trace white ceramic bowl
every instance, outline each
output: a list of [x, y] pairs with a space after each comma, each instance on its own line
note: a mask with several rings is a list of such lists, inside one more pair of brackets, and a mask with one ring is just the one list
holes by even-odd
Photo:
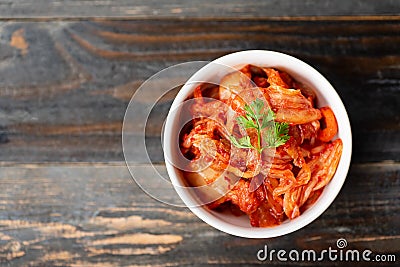
[[[216, 59], [214, 63], [235, 67], [248, 64], [266, 67], [273, 67], [285, 71], [300, 82], [313, 89], [317, 96], [317, 103], [318, 107], [327, 106], [331, 107], [337, 119], [339, 131], [337, 137], [343, 140], [343, 152], [335, 175], [314, 205], [303, 212], [300, 216], [293, 220], [288, 219], [280, 225], [267, 228], [257, 228], [251, 226], [247, 215], [238, 217], [230, 214], [211, 211], [206, 207], [200, 206], [196, 199], [185, 188], [183, 174], [166, 159], [166, 166], [169, 176], [178, 194], [191, 211], [208, 224], [224, 232], [237, 236], [251, 238], [269, 238], [284, 235], [295, 231], [309, 224], [324, 212], [334, 200], [344, 183], [350, 164], [352, 148], [352, 140], [349, 119], [342, 101], [333, 87], [319, 72], [309, 65], [294, 57], [279, 52], [259, 50], [251, 50], [233, 53]], [[191, 77], [182, 88], [176, 97], [172, 105], [171, 110], [177, 109], [193, 92], [196, 86], [194, 82], [215, 80], [215, 74], [221, 78], [228, 73], [224, 69], [220, 73], [216, 72], [215, 65], [210, 63], [202, 68]], [[176, 142], [176, 137], [179, 133], [177, 129], [179, 112], [169, 112], [165, 125], [163, 142], [165, 159], [172, 158], [178, 149]]]

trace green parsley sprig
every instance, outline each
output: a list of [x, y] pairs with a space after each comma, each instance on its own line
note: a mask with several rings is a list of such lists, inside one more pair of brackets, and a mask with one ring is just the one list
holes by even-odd
[[[236, 118], [240, 126], [245, 129], [255, 128], [257, 132], [257, 147], [253, 146], [251, 143], [250, 137], [247, 135], [241, 138], [237, 139], [233, 136], [229, 136], [233, 145], [240, 148], [256, 149], [260, 153], [267, 148], [275, 148], [285, 144], [289, 140], [290, 136], [288, 135], [289, 125], [286, 123], [274, 122], [275, 114], [270, 108], [266, 108], [266, 112], [263, 112], [264, 106], [264, 102], [260, 99], [256, 99], [249, 104], [251, 105], [245, 105], [244, 109], [247, 113], [243, 116], [239, 116]], [[262, 147], [261, 145], [262, 137], [266, 146]]]

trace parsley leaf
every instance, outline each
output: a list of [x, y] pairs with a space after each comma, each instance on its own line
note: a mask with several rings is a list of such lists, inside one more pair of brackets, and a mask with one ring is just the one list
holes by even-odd
[[289, 125], [286, 123], [281, 123], [275, 122], [275, 123], [274, 127], [270, 128], [264, 135], [265, 140], [268, 145], [267, 147], [270, 148], [275, 148], [280, 146], [284, 144], [289, 140], [290, 136], [288, 135]]
[[[257, 132], [257, 143], [255, 147], [251, 142], [249, 136], [245, 136], [241, 138], [237, 139], [233, 136], [229, 136], [233, 145], [239, 148], [251, 148], [255, 149], [260, 153], [266, 148], [276, 148], [286, 143], [290, 137], [288, 134], [289, 129], [289, 125], [286, 123], [275, 122], [275, 113], [268, 107], [265, 112], [264, 103], [261, 99], [256, 99], [248, 105], [245, 105], [244, 109], [246, 112], [245, 116], [238, 116], [237, 119], [238, 123], [242, 128], [247, 129], [254, 128]], [[267, 145], [262, 148], [261, 144], [261, 137]]]
[[247, 117], [247, 118], [243, 116], [238, 116], [240, 117], [237, 117], [238, 124], [242, 127], [246, 129], [251, 128], [257, 128], [256, 124], [254, 122], [251, 118]]
[[230, 139], [233, 145], [239, 148], [252, 148], [251, 142], [250, 141], [250, 137], [248, 136], [243, 137], [237, 140], [234, 136], [230, 136]]

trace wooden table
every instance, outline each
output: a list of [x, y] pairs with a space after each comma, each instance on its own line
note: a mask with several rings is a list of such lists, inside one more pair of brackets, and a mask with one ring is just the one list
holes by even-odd
[[[267, 264], [278, 265], [314, 265], [309, 262], [259, 262], [255, 254], [267, 244], [270, 249], [322, 250], [335, 245], [337, 239], [346, 238], [349, 249], [370, 249], [376, 254], [393, 254], [400, 261], [400, 18], [399, 1], [320, 1], [316, 3], [286, 0], [265, 2], [232, 0], [229, 4], [213, 1], [198, 3], [173, 0], [166, 3], [151, 1], [37, 1], [33, 4], [19, 0], [0, 4], [0, 266], [226, 266]], [[350, 116], [354, 140], [352, 163], [346, 182], [338, 197], [324, 214], [308, 226], [294, 233], [279, 238], [255, 240], [230, 236], [214, 229], [201, 221], [186, 208], [178, 208], [163, 204], [149, 197], [133, 182], [124, 162], [121, 143], [121, 129], [124, 112], [133, 93], [143, 81], [160, 70], [173, 64], [195, 60], [211, 60], [227, 53], [248, 49], [262, 49], [282, 51], [306, 61], [321, 71], [338, 91]], [[153, 127], [148, 140], [153, 153], [153, 161], [161, 171], [165, 171], [159, 143], [160, 118], [156, 117], [151, 123]], [[157, 111], [162, 119], [173, 99], [169, 98]], [[377, 266], [396, 265], [392, 263], [364, 262], [360, 265]], [[179, 199], [174, 191], [166, 190], [164, 194], [173, 201]], [[148, 167], [138, 158], [136, 164], [145, 172]], [[326, 261], [326, 265], [349, 265], [349, 263]]]

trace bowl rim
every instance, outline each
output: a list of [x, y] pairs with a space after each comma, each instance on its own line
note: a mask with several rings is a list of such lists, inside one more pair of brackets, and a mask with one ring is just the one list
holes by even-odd
[[[212, 61], [203, 67], [190, 77], [179, 91], [172, 104], [165, 123], [163, 136], [164, 144], [163, 142], [164, 158], [166, 159], [170, 156], [172, 143], [169, 135], [172, 131], [173, 124], [177, 118], [170, 112], [182, 102], [186, 100], [188, 94], [194, 90], [194, 83], [201, 80], [200, 77], [206, 75], [207, 69], [214, 63], [234, 67], [241, 65], [237, 58], [245, 58], [257, 56], [263, 60], [267, 58], [284, 61], [283, 67], [289, 62], [301, 71], [301, 76], [307, 78], [309, 74], [317, 84], [324, 85], [325, 93], [321, 93], [320, 86], [312, 88], [325, 96], [329, 94], [329, 100], [334, 103], [336, 108], [335, 115], [340, 113], [339, 132], [340, 137], [343, 142], [343, 149], [340, 161], [334, 176], [328, 185], [324, 188], [323, 193], [312, 207], [308, 209], [298, 217], [292, 220], [287, 220], [283, 223], [277, 226], [263, 228], [251, 227], [252, 228], [234, 225], [210, 215], [217, 212], [208, 209], [202, 206], [194, 206], [195, 200], [186, 192], [184, 188], [176, 185], [181, 183], [178, 177], [178, 170], [166, 160], [165, 161], [167, 171], [176, 192], [188, 208], [197, 216], [206, 223], [215, 228], [226, 233], [236, 236], [250, 238], [270, 238], [285, 235], [298, 230], [309, 224], [320, 216], [333, 202], [340, 191], [345, 181], [350, 166], [352, 150], [352, 136], [349, 118], [344, 105], [342, 101], [334, 88], [330, 83], [321, 73], [311, 66], [303, 61], [290, 55], [279, 52], [267, 50], [246, 50], [227, 54]], [[335, 181], [334, 188], [332, 181]], [[249, 62], [246, 64], [253, 64]], [[320, 198], [324, 195], [323, 199]]]

